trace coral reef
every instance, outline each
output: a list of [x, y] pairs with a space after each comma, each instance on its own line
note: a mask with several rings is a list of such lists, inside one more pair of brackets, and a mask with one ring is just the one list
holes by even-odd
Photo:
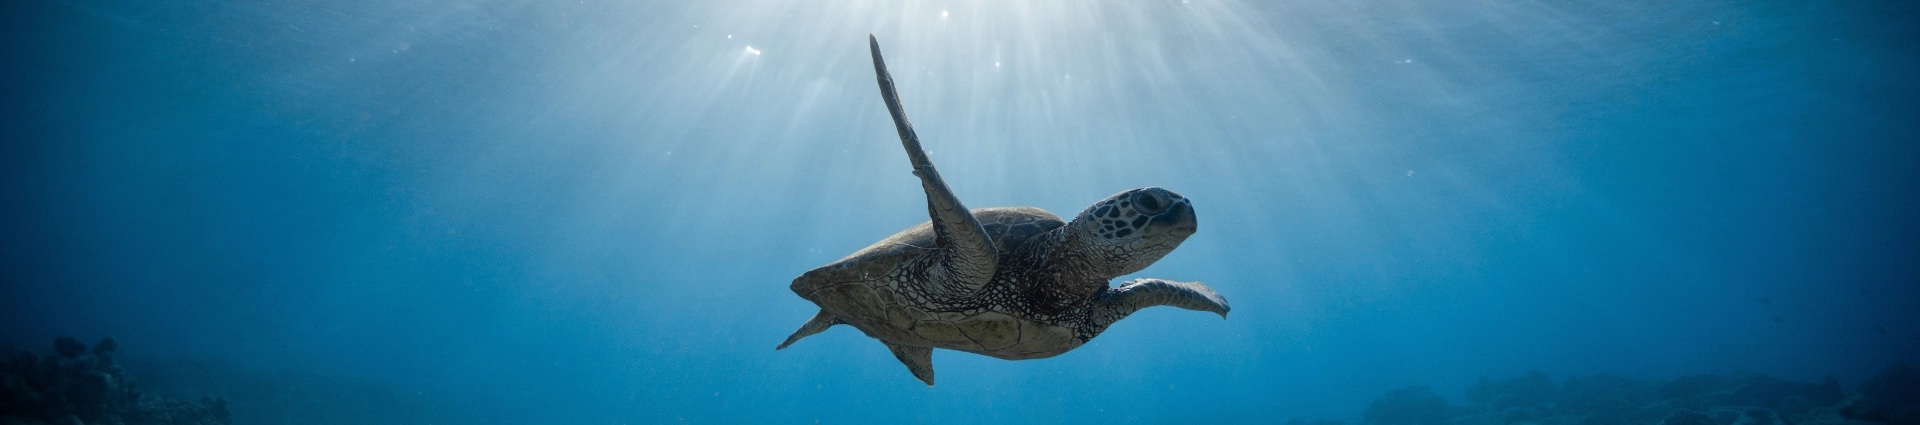
[[[1873, 424], [1920, 425], [1920, 372], [1903, 366], [1886, 369], [1848, 394], [1833, 378], [1817, 383], [1785, 381], [1762, 375], [1692, 375], [1661, 383], [1642, 382], [1611, 375], [1576, 377], [1557, 383], [1538, 370], [1514, 379], [1498, 380], [1483, 378], [1464, 391], [1466, 406], [1455, 406], [1423, 385], [1396, 390], [1376, 400], [1363, 414], [1362, 424], [1369, 425], [1865, 425]], [[1293, 421], [1297, 424], [1338, 425], [1338, 421]]]
[[1838, 411], [1841, 416], [1853, 419], [1903, 425], [1920, 424], [1920, 372], [1904, 366], [1900, 366], [1880, 373], [1859, 387], [1854, 397], [1850, 398]]
[[1363, 422], [1371, 424], [1396, 425], [1447, 425], [1447, 419], [1458, 415], [1460, 409], [1451, 405], [1443, 398], [1425, 386], [1414, 386], [1395, 391], [1374, 401], [1363, 415]]
[[118, 344], [111, 338], [105, 338], [89, 350], [85, 343], [63, 336], [54, 342], [56, 355], [43, 357], [31, 352], [9, 353], [0, 365], [0, 424], [62, 424], [187, 425], [225, 425], [232, 423], [224, 399], [177, 400], [142, 394], [136, 387], [135, 382], [114, 359]]

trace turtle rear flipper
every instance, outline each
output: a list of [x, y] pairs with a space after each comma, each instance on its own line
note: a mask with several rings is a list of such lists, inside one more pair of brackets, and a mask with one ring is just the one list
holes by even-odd
[[885, 343], [892, 352], [909, 370], [915, 377], [930, 387], [934, 385], [934, 373], [931, 358], [931, 348], [926, 347], [908, 346], [890, 343]]
[[821, 310], [815, 316], [805, 323], [775, 349], [780, 350], [805, 337], [817, 334], [823, 332], [832, 326], [846, 323], [837, 317]]

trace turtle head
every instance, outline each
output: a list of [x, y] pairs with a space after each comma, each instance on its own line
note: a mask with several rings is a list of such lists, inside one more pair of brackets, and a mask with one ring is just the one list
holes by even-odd
[[1152, 264], [1174, 249], [1197, 230], [1197, 218], [1189, 201], [1177, 193], [1157, 187], [1146, 187], [1124, 191], [1097, 202], [1080, 213], [1068, 226], [1069, 237], [1076, 251], [1084, 253], [1093, 271], [1110, 277], [1134, 273]]

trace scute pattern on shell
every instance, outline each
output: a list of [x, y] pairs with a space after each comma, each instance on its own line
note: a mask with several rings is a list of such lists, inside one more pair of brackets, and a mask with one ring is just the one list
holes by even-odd
[[926, 278], [921, 273], [934, 258], [925, 247], [932, 245], [930, 224], [915, 226], [836, 263], [811, 272], [795, 281], [795, 292], [829, 310], [841, 313], [843, 320], [872, 337], [889, 342], [960, 350], [1007, 359], [1023, 359], [1053, 356], [1083, 344], [1105, 328], [1090, 326], [1085, 302], [1075, 303], [1077, 308], [1059, 309], [1032, 303], [1033, 294], [1046, 292], [1034, 285], [1054, 281], [1056, 277], [1034, 275], [1053, 252], [1049, 249], [1065, 223], [1052, 213], [1026, 207], [976, 209], [974, 213], [1000, 250], [1002, 263], [993, 280], [975, 296], [962, 299], [938, 299], [915, 281]]

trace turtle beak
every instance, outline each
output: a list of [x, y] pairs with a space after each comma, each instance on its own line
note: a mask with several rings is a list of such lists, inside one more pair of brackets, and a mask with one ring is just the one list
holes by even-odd
[[1165, 212], [1155, 217], [1152, 221], [1154, 227], [1165, 228], [1169, 235], [1176, 238], [1183, 239], [1197, 232], [1197, 217], [1189, 201], [1181, 197]]

